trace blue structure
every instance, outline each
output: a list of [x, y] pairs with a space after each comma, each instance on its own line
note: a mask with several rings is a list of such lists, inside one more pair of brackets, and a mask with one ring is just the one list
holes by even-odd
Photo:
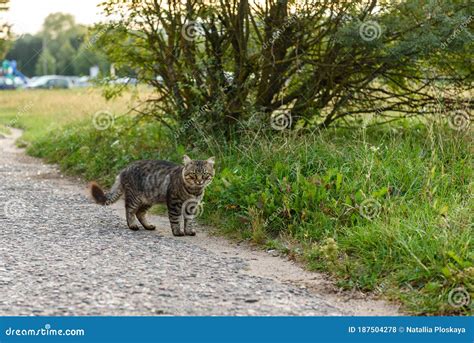
[[15, 77], [19, 77], [26, 85], [27, 81], [26, 76], [17, 69], [17, 62], [14, 60], [4, 60], [1, 67], [0, 74], [10, 79], [14, 82]]

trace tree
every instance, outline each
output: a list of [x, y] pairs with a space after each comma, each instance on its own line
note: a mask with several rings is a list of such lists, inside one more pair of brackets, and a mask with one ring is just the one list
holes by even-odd
[[74, 74], [79, 75], [88, 75], [90, 70], [90, 66], [98, 66], [100, 71], [102, 75], [107, 75], [110, 68], [110, 64], [107, 59], [107, 57], [102, 53], [95, 51], [95, 49], [89, 48], [86, 43], [82, 45], [77, 54], [77, 56], [74, 60]]
[[66, 75], [72, 75], [74, 72], [74, 67], [73, 62], [76, 57], [77, 52], [72, 46], [68, 39], [66, 40], [59, 49], [56, 53], [57, 67], [59, 74]]
[[[70, 14], [60, 13], [54, 13], [47, 16], [44, 21], [43, 28], [39, 35], [42, 41], [42, 50], [45, 51], [43, 60], [38, 60], [34, 70], [44, 75], [44, 70], [54, 70], [58, 73], [65, 75], [70, 75], [74, 73], [74, 62], [79, 48], [87, 31], [85, 26], [76, 24], [74, 17]], [[54, 60], [57, 64], [55, 68], [43, 66], [46, 60], [49, 63]]]
[[52, 44], [56, 48], [53, 50], [59, 50], [59, 48], [64, 41], [76, 37], [78, 29], [75, 20], [74, 16], [70, 14], [63, 13], [57, 12], [59, 13], [53, 13], [47, 16], [44, 21], [43, 26], [41, 33], [42, 37], [47, 40], [47, 42]]
[[22, 36], [14, 42], [13, 47], [7, 52], [6, 58], [10, 60], [16, 60], [18, 68], [21, 72], [30, 77], [35, 75], [35, 69], [42, 47], [42, 39], [35, 35], [35, 36], [28, 34]]
[[[18, 64], [18, 69], [28, 76], [41, 75], [47, 74], [53, 72], [66, 75], [88, 75], [90, 67], [95, 65], [99, 66], [103, 74], [107, 73], [110, 65], [105, 55], [94, 48], [95, 44], [95, 33], [93, 29], [75, 23], [74, 17], [68, 14], [56, 13], [46, 17], [43, 27], [43, 31], [36, 35], [25, 34], [15, 41], [12, 48], [8, 51], [7, 58], [16, 60]], [[43, 49], [48, 51], [43, 53]], [[38, 60], [42, 56], [41, 61]]]
[[[7, 22], [3, 22], [0, 17], [0, 59], [4, 59], [3, 58], [7, 51], [10, 45], [10, 40], [9, 42], [10, 34], [10, 26]], [[9, 0], [0, 0], [0, 13], [7, 11], [9, 8]]]
[[49, 74], [53, 72], [66, 75], [88, 75], [90, 66], [98, 65], [101, 71], [104, 75], [108, 72], [110, 64], [107, 60], [105, 54], [95, 49], [96, 33], [92, 28], [88, 28], [82, 25], [75, 24], [74, 18], [70, 15], [60, 13], [56, 13], [47, 17], [44, 24], [43, 29], [39, 34], [35, 35], [26, 34], [22, 36], [14, 42], [13, 47], [8, 51], [7, 58], [16, 60], [18, 64], [18, 69], [28, 76], [41, 75]]
[[[105, 13], [117, 19], [111, 25], [102, 27], [101, 45], [114, 65], [133, 68], [142, 80], [155, 87], [157, 95], [146, 112], [171, 125], [180, 121], [196, 120], [209, 131], [221, 130], [227, 133], [242, 124], [256, 118], [268, 123], [271, 117], [283, 110], [290, 117], [292, 125], [327, 127], [335, 123], [353, 124], [347, 119], [373, 113], [389, 121], [394, 114], [397, 118], [424, 113], [426, 108], [441, 101], [448, 111], [458, 106], [472, 106], [463, 95], [472, 89], [472, 72], [461, 64], [454, 73], [446, 63], [439, 63], [458, 53], [460, 62], [473, 47], [465, 24], [469, 17], [468, 4], [461, 2], [432, 1], [424, 3], [415, 0], [397, 1], [360, 1], [267, 0], [263, 1], [231, 0], [206, 1], [200, 0], [141, 1], [137, 0], [108, 1], [103, 4]], [[441, 100], [433, 89], [444, 88]]]
[[42, 75], [55, 74], [57, 70], [56, 65], [56, 60], [53, 55], [52, 55], [48, 49], [44, 49], [41, 53], [36, 65], [35, 75]]
[[76, 75], [88, 75], [91, 66], [98, 66], [100, 70], [102, 75], [107, 75], [110, 68], [110, 64], [107, 59], [107, 56], [97, 48], [97, 42], [98, 38], [102, 33], [97, 31], [93, 28], [90, 28], [87, 34], [82, 37], [78, 51], [76, 56], [74, 60], [74, 71]]

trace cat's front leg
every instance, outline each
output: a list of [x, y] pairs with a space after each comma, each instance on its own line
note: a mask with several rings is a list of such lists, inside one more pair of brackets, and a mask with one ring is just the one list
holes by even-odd
[[184, 227], [185, 235], [191, 236], [195, 236], [196, 234], [194, 222], [194, 218], [184, 218]]
[[196, 233], [194, 225], [194, 218], [196, 217], [197, 211], [197, 206], [186, 206], [186, 202], [183, 206], [184, 227], [185, 235], [191, 236], [195, 236], [197, 234]]
[[184, 219], [184, 230], [186, 235], [192, 236], [196, 235], [195, 227], [194, 226], [195, 222], [194, 220], [198, 213], [200, 209], [201, 203], [201, 198], [197, 197], [186, 200], [183, 204], [182, 210]]
[[171, 228], [174, 236], [183, 236], [185, 235], [185, 231], [181, 228], [182, 214], [182, 202], [176, 199], [170, 199], [167, 204], [168, 210], [168, 214]]

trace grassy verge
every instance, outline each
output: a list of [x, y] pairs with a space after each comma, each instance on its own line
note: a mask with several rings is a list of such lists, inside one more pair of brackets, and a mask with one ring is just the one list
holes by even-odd
[[[225, 233], [283, 251], [304, 262], [312, 269], [328, 272], [336, 278], [340, 286], [374, 292], [403, 303], [405, 310], [415, 314], [472, 314], [472, 306], [456, 306], [453, 291], [474, 296], [473, 201], [471, 196], [473, 189], [471, 143], [469, 136], [439, 125], [419, 125], [411, 122], [397, 127], [354, 131], [329, 131], [300, 137], [290, 132], [274, 132], [269, 136], [247, 137], [235, 144], [212, 144], [212, 138], [205, 146], [183, 147], [155, 123], [138, 122], [130, 118], [119, 118], [106, 130], [97, 130], [89, 116], [103, 105], [96, 105], [94, 110], [70, 119], [68, 124], [60, 123], [52, 130], [47, 123], [55, 120], [62, 109], [42, 110], [40, 120], [33, 112], [19, 118], [19, 126], [26, 128], [25, 138], [29, 143], [29, 153], [60, 164], [64, 170], [109, 184], [121, 168], [135, 160], [147, 158], [160, 158], [180, 161], [184, 151], [195, 158], [206, 158], [214, 154], [218, 162], [218, 175], [206, 194], [205, 210], [200, 220], [213, 224]], [[0, 123], [9, 118], [10, 110], [0, 109]]]
[[0, 134], [7, 134], [11, 131], [8, 129], [9, 128], [5, 126], [0, 124]]

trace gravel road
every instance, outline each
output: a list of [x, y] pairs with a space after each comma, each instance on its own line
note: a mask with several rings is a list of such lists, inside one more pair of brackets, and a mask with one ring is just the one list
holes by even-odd
[[250, 263], [255, 262], [251, 251], [247, 251], [246, 257], [231, 254], [207, 247], [198, 237], [177, 237], [170, 236], [166, 220], [161, 219], [157, 232], [142, 230], [134, 232], [126, 228], [125, 220], [116, 208], [103, 208], [92, 203], [85, 194], [83, 185], [74, 180], [63, 178], [55, 167], [29, 157], [14, 146], [14, 141], [21, 133], [16, 129], [11, 136], [0, 138], [0, 315], [306, 315], [350, 315], [355, 313], [349, 308], [293, 283], [281, 282], [277, 279], [248, 272]]

